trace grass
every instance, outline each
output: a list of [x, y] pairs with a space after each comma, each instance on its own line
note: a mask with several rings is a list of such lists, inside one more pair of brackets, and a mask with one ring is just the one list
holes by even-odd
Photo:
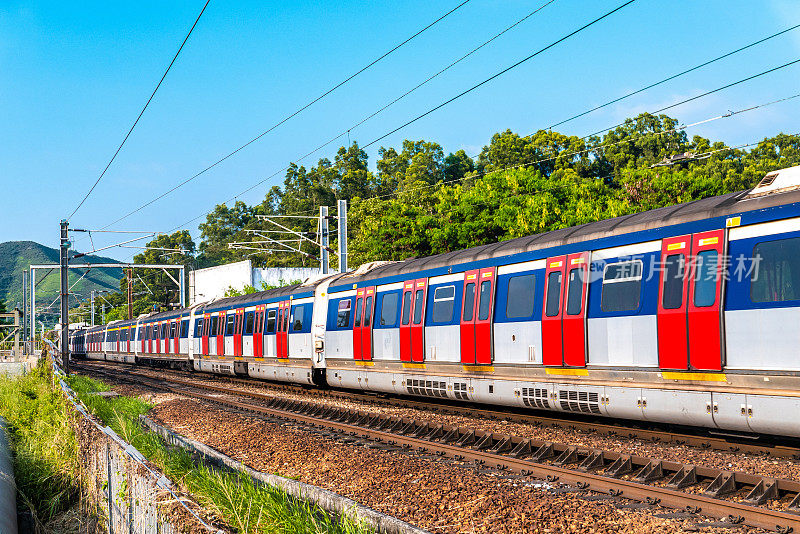
[[109, 389], [103, 383], [82, 376], [69, 378], [70, 385], [89, 409], [123, 438], [135, 447], [167, 476], [185, 489], [202, 506], [211, 511], [242, 534], [282, 533], [296, 533], [365, 534], [373, 530], [348, 517], [334, 517], [315, 505], [295, 499], [282, 490], [255, 483], [246, 474], [216, 469], [202, 464], [195, 464], [189, 453], [179, 448], [168, 448], [157, 434], [143, 430], [138, 421], [138, 416], [147, 413], [152, 406], [138, 399], [129, 397], [101, 397], [91, 393]]
[[79, 488], [77, 484], [78, 451], [76, 439], [69, 424], [65, 400], [53, 391], [50, 375], [42, 365], [26, 376], [14, 377], [0, 374], [0, 414], [9, 424], [11, 445], [13, 450], [15, 479], [21, 508], [28, 508], [33, 516], [38, 530], [74, 508], [79, 499]]

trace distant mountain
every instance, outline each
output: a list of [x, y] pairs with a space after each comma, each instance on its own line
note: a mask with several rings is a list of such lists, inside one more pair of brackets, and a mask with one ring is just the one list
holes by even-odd
[[[12, 241], [0, 243], [0, 301], [4, 301], [9, 309], [22, 302], [22, 272], [33, 264], [59, 264], [59, 250], [30, 241]], [[75, 286], [71, 291], [87, 298], [92, 289], [99, 290], [104, 289], [118, 291], [123, 272], [121, 268], [91, 269]], [[37, 270], [36, 303], [47, 307], [59, 295], [59, 274], [57, 270], [50, 271], [49, 276], [46, 270]], [[96, 256], [83, 256], [73, 261], [77, 263], [121, 263], [114, 259]], [[69, 278], [71, 286], [84, 274], [85, 270], [70, 269]], [[71, 300], [70, 305], [74, 306], [75, 302]], [[57, 306], [53, 306], [54, 311], [58, 310]]]

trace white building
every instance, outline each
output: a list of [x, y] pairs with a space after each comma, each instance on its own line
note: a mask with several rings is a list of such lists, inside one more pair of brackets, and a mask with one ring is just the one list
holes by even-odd
[[253, 268], [250, 259], [244, 261], [190, 271], [189, 276], [189, 304], [224, 297], [226, 292], [231, 288], [242, 291], [246, 285], [254, 286], [257, 290], [261, 290], [263, 284], [274, 286], [285, 285], [294, 281], [303, 281], [311, 277], [319, 276], [319, 268]]

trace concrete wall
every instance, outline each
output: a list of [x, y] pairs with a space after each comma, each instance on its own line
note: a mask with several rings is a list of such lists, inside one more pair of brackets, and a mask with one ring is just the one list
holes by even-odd
[[190, 271], [189, 276], [189, 303], [201, 302], [223, 297], [230, 287], [240, 291], [248, 284], [260, 290], [263, 283], [273, 286], [285, 285], [292, 281], [299, 280], [304, 280], [319, 273], [319, 269], [303, 268], [253, 268], [250, 260]]
[[277, 286], [286, 285], [291, 282], [298, 281], [303, 281], [311, 277], [319, 276], [319, 268], [256, 268], [252, 270], [252, 285], [258, 289], [262, 288], [262, 282], [272, 286]]

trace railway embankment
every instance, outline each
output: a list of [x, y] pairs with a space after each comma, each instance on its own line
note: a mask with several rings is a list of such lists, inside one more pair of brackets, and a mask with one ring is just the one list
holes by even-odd
[[167, 445], [161, 437], [142, 428], [137, 418], [151, 408], [146, 402], [112, 393], [100, 382], [83, 377], [66, 377], [41, 365], [25, 376], [0, 376], [0, 415], [8, 421], [11, 450], [10, 458], [18, 490], [15, 507], [20, 516], [20, 533], [43, 531], [65, 534], [84, 532], [170, 532], [178, 533], [321, 532], [337, 534], [366, 533], [372, 530], [359, 522], [327, 513], [317, 506], [294, 498], [283, 490], [255, 483], [247, 474], [231, 471], [224, 472], [197, 459], [188, 451]]

